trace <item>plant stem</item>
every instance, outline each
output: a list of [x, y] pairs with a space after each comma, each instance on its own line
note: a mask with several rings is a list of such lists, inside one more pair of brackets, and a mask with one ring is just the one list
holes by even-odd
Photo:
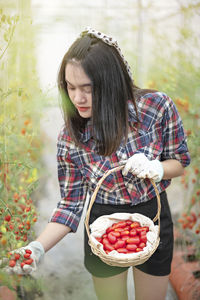
[[4, 206], [5, 206], [6, 210], [8, 210], [8, 211], [11, 216], [13, 216], [9, 208], [5, 202], [1, 199], [0, 198], [0, 203], [1, 201]]

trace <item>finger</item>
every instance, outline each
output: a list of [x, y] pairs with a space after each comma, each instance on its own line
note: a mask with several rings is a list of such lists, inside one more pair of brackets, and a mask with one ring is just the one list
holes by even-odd
[[128, 163], [127, 162], [124, 168], [123, 167], [122, 173], [125, 177], [126, 176], [131, 168], [130, 164]]
[[0, 266], [1, 266], [8, 263], [9, 259], [4, 257], [4, 259], [3, 257], [0, 261]]
[[128, 160], [122, 160], [118, 162], [119, 166], [121, 166], [126, 164]]
[[140, 168], [134, 168], [132, 172], [133, 174], [137, 176], [141, 173], [145, 173], [146, 172], [144, 168], [142, 167]]
[[12, 268], [8, 266], [2, 269], [6, 272], [6, 273], [10, 275], [13, 274], [13, 268]]
[[25, 250], [25, 248], [23, 247], [18, 249], [17, 248], [14, 252], [14, 253], [18, 253], [22, 256], [26, 253]]
[[149, 178], [155, 180], [155, 181], [159, 180], [159, 175], [154, 173], [155, 174], [151, 174], [150, 172], [149, 177]]
[[22, 266], [17, 265], [19, 266], [15, 265], [17, 266], [13, 267], [13, 270], [12, 270], [14, 274], [21, 275], [25, 274], [24, 273], [21, 267]]
[[147, 174], [146, 171], [144, 171], [140, 172], [137, 176], [138, 178], [143, 179], [147, 178]]
[[122, 171], [123, 175], [127, 175], [128, 172], [131, 172], [132, 174], [137, 176], [137, 175], [143, 171], [143, 167], [135, 166], [134, 167], [130, 165], [129, 167], [128, 165], [127, 169], [125, 165], [125, 171], [126, 172]]
[[29, 265], [25, 265], [23, 266], [23, 270], [26, 274], [30, 274], [33, 270], [33, 268]]
[[129, 158], [122, 172], [123, 175], [127, 175], [128, 172], [132, 172], [135, 176], [136, 175], [140, 172], [141, 172], [144, 167], [144, 165], [148, 160], [145, 155], [140, 153], [141, 154], [136, 154]]

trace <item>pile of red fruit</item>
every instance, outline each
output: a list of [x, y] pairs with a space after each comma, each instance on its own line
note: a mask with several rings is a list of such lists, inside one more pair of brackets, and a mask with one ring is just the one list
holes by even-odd
[[25, 254], [23, 255], [18, 254], [20, 253], [10, 253], [10, 257], [9, 264], [10, 267], [15, 267], [15, 266], [17, 262], [17, 260], [20, 264], [21, 268], [23, 268], [23, 266], [27, 264], [27, 265], [31, 265], [33, 263], [33, 259], [31, 257], [32, 251], [28, 249], [25, 249]]
[[134, 253], [139, 252], [144, 250], [142, 249], [146, 246], [147, 240], [147, 232], [149, 231], [149, 227], [147, 226], [141, 226], [139, 222], [128, 220], [124, 221], [120, 221], [107, 228], [106, 233], [104, 234], [100, 237], [96, 237], [97, 241], [103, 244], [103, 248], [104, 250], [107, 254], [112, 251], [115, 250], [119, 253]]

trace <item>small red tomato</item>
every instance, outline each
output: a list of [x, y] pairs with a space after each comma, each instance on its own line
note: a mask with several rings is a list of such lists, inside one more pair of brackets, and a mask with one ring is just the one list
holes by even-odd
[[11, 220], [11, 216], [10, 215], [6, 215], [4, 218], [5, 221], [9, 222]]
[[30, 230], [31, 227], [30, 224], [26, 224], [26, 230]]
[[106, 234], [110, 233], [109, 232], [113, 231], [113, 227], [108, 227], [106, 230]]
[[102, 241], [103, 245], [108, 244], [106, 243], [110, 243], [109, 242], [108, 238], [103, 238]]
[[14, 254], [15, 260], [19, 260], [20, 258], [20, 254], [18, 253], [16, 253]]
[[143, 249], [138, 247], [135, 251], [138, 252], [142, 251]]
[[136, 251], [137, 247], [137, 245], [133, 244], [127, 244], [126, 249], [130, 251]]
[[134, 221], [128, 220], [127, 219], [126, 224], [130, 226], [133, 222]]
[[133, 222], [130, 226], [131, 228], [135, 228], [140, 227], [140, 223], [135, 221], [136, 222]]
[[132, 237], [128, 238], [126, 242], [129, 244], [139, 244], [140, 243], [140, 239], [137, 235], [136, 237]]
[[12, 224], [10, 224], [9, 227], [11, 231], [14, 229], [14, 225]]
[[118, 248], [117, 251], [119, 253], [124, 253], [124, 254], [128, 253], [128, 250], [125, 248]]
[[24, 242], [27, 241], [27, 235], [25, 234], [22, 239], [23, 239]]
[[113, 245], [109, 244], [111, 243], [107, 243], [104, 245], [104, 249], [110, 251], [111, 251], [115, 250]]
[[130, 226], [125, 226], [127, 227], [123, 228], [125, 232], [126, 230], [130, 231], [131, 227], [130, 229]]
[[109, 234], [108, 232], [108, 239], [111, 244], [115, 244], [117, 240], [117, 237], [115, 236], [110, 232]]
[[147, 238], [146, 235], [142, 235], [140, 238], [140, 241], [146, 243], [147, 242]]
[[103, 238], [107, 238], [107, 234], [105, 234], [101, 237]]
[[124, 248], [126, 244], [126, 242], [122, 240], [118, 240], [115, 244], [115, 246], [114, 244], [115, 249], [122, 248]]
[[29, 253], [25, 253], [24, 256], [24, 258], [28, 259], [29, 258], [31, 254]]
[[121, 236], [120, 232], [115, 231], [111, 231], [112, 235], [116, 236], [117, 238]]
[[22, 267], [26, 264], [23, 262], [21, 262], [20, 266], [21, 264], [21, 268], [24, 268]]
[[131, 229], [130, 233], [128, 234], [133, 237], [137, 235], [136, 229]]
[[138, 247], [143, 249], [146, 245], [144, 242], [141, 242], [138, 246]]
[[114, 231], [116, 232], [120, 232], [120, 233], [125, 230], [122, 228], [115, 228]]
[[113, 231], [116, 227], [117, 223], [115, 223], [110, 227]]
[[18, 227], [20, 231], [22, 229], [25, 228], [23, 227], [25, 226], [21, 223], [21, 225], [20, 223]]
[[31, 257], [30, 259], [26, 260], [24, 260], [24, 263], [30, 265], [32, 264], [33, 260]]
[[115, 224], [115, 229], [119, 228], [123, 228], [126, 227], [127, 223], [126, 225], [126, 221], [119, 221], [119, 222]]
[[147, 233], [149, 231], [149, 227], [147, 226], [143, 226], [143, 228]]
[[16, 265], [16, 261], [12, 259], [12, 260], [9, 261], [9, 265], [10, 267], [14, 267]]
[[137, 227], [136, 229], [137, 233], [139, 233], [144, 230], [143, 229], [142, 227]]
[[121, 239], [126, 242], [127, 240], [128, 238], [129, 240], [129, 236], [122, 236]]
[[144, 230], [143, 229], [140, 233], [139, 232], [140, 236], [146, 236], [147, 232]]
[[32, 254], [32, 251], [29, 249], [25, 249], [25, 252], [31, 254]]
[[129, 234], [129, 232], [130, 231], [126, 230], [121, 232], [121, 236], [128, 236]]

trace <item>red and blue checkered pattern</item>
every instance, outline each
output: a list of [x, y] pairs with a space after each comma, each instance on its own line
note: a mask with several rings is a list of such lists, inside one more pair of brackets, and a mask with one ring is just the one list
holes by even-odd
[[[68, 134], [66, 129], [62, 130], [58, 139], [58, 150], [57, 154], [58, 166], [58, 177], [60, 186], [61, 198], [49, 221], [56, 222], [69, 226], [74, 233], [76, 231], [81, 217], [87, 193], [91, 196], [99, 180], [106, 171], [119, 165], [119, 162], [127, 159], [136, 153], [144, 153], [150, 160], [157, 159], [161, 161], [169, 159], [178, 159], [185, 168], [190, 163], [190, 159], [182, 122], [175, 105], [171, 99], [165, 94], [157, 92], [155, 93], [149, 93], [142, 97], [137, 101], [140, 123], [137, 122], [135, 110], [131, 100], [128, 104], [129, 114], [129, 129], [128, 138], [126, 143], [122, 142], [117, 151], [110, 156], [102, 156], [95, 153], [95, 142], [92, 136], [91, 121], [89, 121], [81, 137], [81, 140], [83, 144], [82, 148], [76, 146]], [[143, 180], [136, 177], [129, 173], [123, 177], [121, 170], [108, 176], [102, 184], [95, 201], [101, 204], [121, 205], [126, 204], [135, 205], [149, 200], [155, 196], [155, 191], [148, 179]], [[156, 184], [160, 193], [170, 185], [170, 180], [163, 180]]]

